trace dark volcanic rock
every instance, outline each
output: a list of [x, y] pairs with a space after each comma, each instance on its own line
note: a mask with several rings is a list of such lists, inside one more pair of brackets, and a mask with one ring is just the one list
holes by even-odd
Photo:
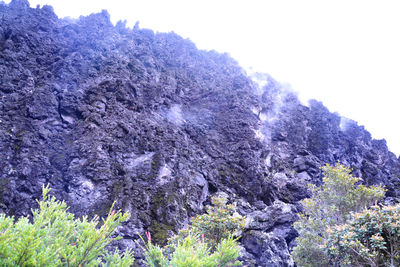
[[399, 194], [400, 161], [387, 148], [384, 140], [372, 140], [370, 134], [354, 122], [331, 113], [319, 102], [311, 102], [309, 107], [301, 105], [294, 94], [286, 92], [269, 76], [265, 87], [259, 88], [229, 56], [197, 50], [194, 44], [174, 34], [154, 33], [150, 30], [125, 28], [123, 24], [112, 25], [106, 12], [83, 17], [76, 21], [58, 19], [50, 6], [31, 9], [26, 1], [14, 1], [8, 5], [0, 4], [0, 161], [0, 209], [10, 215], [20, 216], [29, 214], [41, 192], [42, 185], [50, 183], [56, 196], [67, 201], [74, 213], [104, 216], [115, 199], [119, 208], [132, 214], [131, 220], [118, 230], [123, 238], [118, 245], [136, 247], [135, 240], [147, 230], [152, 232], [155, 240], [161, 243], [188, 222], [190, 217], [203, 212], [212, 194], [225, 192], [231, 202], [237, 203], [239, 213], [247, 216], [247, 226], [242, 238], [243, 259], [248, 266], [294, 266], [289, 251], [297, 234], [291, 226], [301, 208], [298, 201], [308, 196], [306, 184], [321, 182], [320, 166], [326, 162], [333, 163], [339, 160], [353, 168], [355, 174], [363, 177], [366, 184], [384, 184], [388, 189], [388, 197], [395, 202]]

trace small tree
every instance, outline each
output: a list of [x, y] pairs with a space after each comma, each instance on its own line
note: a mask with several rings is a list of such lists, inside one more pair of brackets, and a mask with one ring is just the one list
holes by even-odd
[[323, 185], [319, 187], [312, 185], [308, 185], [313, 197], [305, 199], [301, 202], [304, 208], [304, 212], [299, 214], [299, 220], [293, 225], [300, 235], [296, 238], [297, 245], [293, 250], [292, 255], [295, 261], [298, 266], [332, 266], [329, 258], [326, 252], [323, 248], [324, 243], [327, 238], [327, 230], [329, 226], [345, 223], [351, 212], [358, 212], [368, 207], [383, 197], [385, 192], [384, 187], [376, 186], [367, 187], [363, 185], [356, 185], [361, 179], [352, 176], [350, 169], [339, 163], [334, 166], [328, 164], [322, 167], [323, 173]]
[[146, 245], [146, 249], [145, 256], [147, 265], [152, 267], [183, 266], [199, 266], [220, 267], [241, 265], [241, 263], [235, 260], [239, 257], [239, 247], [235, 239], [233, 238], [234, 234], [242, 230], [244, 226], [244, 218], [235, 212], [235, 204], [226, 205], [227, 200], [223, 198], [212, 197], [212, 203], [214, 206], [206, 206], [207, 213], [205, 214], [196, 216], [192, 221], [192, 225], [187, 228], [182, 230], [176, 235], [168, 240], [168, 244], [164, 249], [152, 244], [150, 233], [147, 233], [147, 243], [143, 241]]
[[99, 219], [96, 215], [92, 220], [88, 220], [86, 216], [81, 219], [77, 218], [71, 213], [67, 212], [68, 207], [65, 202], [57, 201], [53, 196], [48, 197], [49, 187], [43, 187], [43, 199], [38, 202], [40, 209], [32, 211], [33, 215], [33, 224], [25, 217], [21, 217], [18, 221], [14, 222], [14, 218], [0, 214], [0, 266], [97, 266], [101, 265], [106, 266], [130, 266], [133, 262], [133, 256], [130, 250], [126, 250], [122, 257], [117, 250], [112, 254], [108, 253], [105, 248], [110, 242], [119, 238], [112, 238], [111, 236], [114, 231], [120, 224], [128, 219], [130, 215], [127, 213], [124, 214], [119, 211], [114, 211], [112, 206], [109, 213], [99, 228]]
[[223, 198], [213, 197], [211, 201], [213, 205], [211, 206], [206, 206], [206, 214], [196, 216], [192, 221], [191, 227], [192, 231], [198, 234], [203, 234], [206, 239], [211, 245], [211, 247], [215, 247], [223, 239], [225, 239], [234, 234], [242, 231], [244, 227], [245, 218], [236, 213], [236, 206], [233, 204], [226, 204], [227, 200]]
[[357, 266], [400, 266], [400, 204], [393, 206], [384, 206], [386, 207], [373, 206], [369, 209], [359, 213], [352, 214], [351, 219], [345, 224], [328, 228], [328, 239], [324, 245], [324, 249], [332, 260], [342, 265]]

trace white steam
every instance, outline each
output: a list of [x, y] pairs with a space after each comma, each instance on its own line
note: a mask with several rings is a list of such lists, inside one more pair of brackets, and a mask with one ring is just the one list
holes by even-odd
[[355, 121], [345, 117], [340, 117], [340, 130], [342, 131], [346, 131], [348, 127], [348, 126], [353, 125], [357, 125], [359, 124]]
[[261, 96], [264, 92], [264, 88], [268, 85], [270, 76], [268, 74], [257, 72], [253, 72], [250, 70], [248, 70], [249, 74], [249, 79], [250, 77], [252, 81], [256, 83], [255, 91], [256, 95], [257, 95]]
[[283, 111], [291, 108], [291, 106], [299, 104], [298, 94], [293, 90], [290, 84], [276, 82], [270, 75], [263, 73], [253, 72], [249, 71], [249, 76], [254, 83], [254, 92], [262, 102], [260, 107], [252, 107], [251, 111], [259, 117], [259, 127], [253, 130], [256, 138], [268, 143], [270, 142], [272, 135], [272, 126], [280, 120]]
[[167, 120], [174, 124], [179, 126], [186, 122], [183, 117], [182, 111], [180, 105], [176, 105], [173, 105], [168, 111], [166, 115]]

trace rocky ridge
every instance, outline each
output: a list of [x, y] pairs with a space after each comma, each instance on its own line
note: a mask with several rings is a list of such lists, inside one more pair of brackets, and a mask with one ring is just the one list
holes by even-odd
[[291, 226], [301, 208], [300, 200], [308, 196], [307, 183], [320, 184], [321, 178], [320, 165], [339, 161], [353, 168], [355, 175], [363, 177], [365, 184], [384, 184], [388, 189], [386, 201], [396, 201], [399, 196], [400, 159], [389, 151], [384, 140], [373, 140], [368, 132], [355, 122], [331, 113], [320, 102], [311, 101], [308, 107], [301, 104], [295, 94], [286, 91], [268, 75], [261, 77], [266, 84], [260, 88], [229, 55], [198, 50], [193, 43], [172, 33], [157, 33], [137, 27], [129, 30], [122, 22], [113, 27], [106, 11], [75, 20], [58, 19], [50, 6], [31, 8], [26, 0], [14, 0], [8, 5], [0, 4], [0, 179], [0, 210], [10, 215], [27, 216], [40, 194], [42, 185], [50, 183], [54, 194], [68, 203], [75, 214], [105, 215], [113, 201], [117, 200], [117, 207], [131, 213], [132, 217], [118, 232], [123, 238], [118, 245], [122, 248], [128, 246], [136, 248], [136, 254], [140, 259], [141, 251], [135, 241], [146, 230], [160, 243], [188, 223], [190, 217], [203, 212], [212, 195], [221, 194], [237, 205], [239, 214], [247, 216], [246, 228], [241, 239], [243, 260], [249, 266], [294, 266], [289, 251], [297, 234]]

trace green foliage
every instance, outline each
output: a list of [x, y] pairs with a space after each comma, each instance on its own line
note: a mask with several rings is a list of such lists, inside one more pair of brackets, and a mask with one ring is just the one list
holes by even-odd
[[375, 186], [367, 187], [363, 185], [355, 185], [362, 179], [354, 177], [350, 174], [351, 170], [338, 162], [334, 167], [328, 164], [322, 167], [324, 176], [322, 186], [309, 185], [309, 188], [312, 193], [312, 198], [304, 199], [301, 203], [304, 208], [304, 213], [299, 213], [299, 219], [294, 225], [300, 236], [296, 239], [297, 245], [293, 250], [292, 255], [295, 261], [298, 266], [331, 266], [329, 257], [323, 247], [324, 242], [328, 237], [327, 231], [328, 227], [338, 224], [345, 223], [351, 212], [359, 212], [384, 197], [385, 189], [379, 186]]
[[206, 214], [198, 215], [192, 219], [192, 223], [190, 227], [180, 230], [178, 234], [168, 240], [169, 244], [175, 244], [185, 238], [190, 233], [203, 236], [212, 249], [213, 249], [220, 243], [222, 239], [226, 238], [231, 235], [236, 236], [240, 234], [244, 227], [245, 222], [245, 218], [235, 212], [237, 207], [233, 204], [227, 204], [227, 199], [216, 197], [212, 197], [211, 201], [214, 206], [206, 206]]
[[233, 235], [242, 231], [245, 223], [245, 218], [236, 213], [235, 214], [236, 206], [233, 204], [226, 204], [227, 200], [223, 198], [213, 197], [211, 200], [213, 206], [207, 206], [206, 209], [207, 213], [205, 214], [196, 216], [192, 221], [192, 225], [191, 227], [192, 231], [198, 234], [204, 234], [204, 236], [209, 243], [214, 247], [224, 239], [228, 238], [228, 236]]
[[213, 197], [212, 202], [213, 206], [206, 206], [207, 213], [205, 214], [196, 216], [192, 221], [192, 225], [188, 228], [182, 230], [175, 236], [169, 239], [167, 247], [161, 248], [151, 243], [151, 238], [150, 233], [147, 233], [147, 243], [143, 241], [146, 244], [145, 251], [146, 262], [148, 266], [155, 267], [174, 266], [178, 267], [189, 266], [207, 266], [212, 267], [216, 266], [220, 267], [241, 265], [240, 261], [236, 261], [239, 255], [239, 246], [233, 236], [242, 230], [244, 226], [244, 218], [235, 212], [235, 206], [226, 204], [226, 199]]
[[14, 218], [0, 214], [0, 266], [100, 266], [130, 266], [133, 262], [133, 256], [130, 250], [126, 250], [121, 257], [117, 250], [111, 255], [104, 249], [110, 242], [119, 238], [112, 238], [111, 235], [118, 226], [129, 218], [130, 214], [110, 209], [108, 216], [99, 228], [99, 218], [95, 217], [90, 221], [86, 216], [81, 219], [75, 218], [73, 214], [67, 212], [68, 207], [65, 202], [58, 201], [53, 197], [48, 195], [50, 189], [47, 187], [43, 187], [43, 199], [38, 202], [40, 209], [32, 211], [33, 215], [33, 224], [26, 217], [22, 217], [14, 223]]
[[161, 248], [157, 245], [153, 245], [151, 242], [151, 238], [147, 241], [145, 254], [146, 260], [146, 264], [151, 267], [168, 267], [172, 266], [177, 267], [211, 267], [240, 266], [241, 262], [237, 261], [239, 254], [239, 247], [236, 241], [232, 236], [228, 236], [226, 239], [222, 239], [220, 243], [216, 247], [212, 253], [208, 243], [198, 235], [190, 233], [188, 235], [177, 243], [169, 246], [168, 248], [172, 249], [172, 253], [168, 254]]
[[332, 227], [328, 229], [329, 237], [324, 245], [324, 249], [333, 261], [342, 265], [359, 266], [400, 266], [400, 204], [396, 205], [383, 207], [373, 206], [369, 209], [362, 212], [353, 214], [350, 220], [345, 224]]

